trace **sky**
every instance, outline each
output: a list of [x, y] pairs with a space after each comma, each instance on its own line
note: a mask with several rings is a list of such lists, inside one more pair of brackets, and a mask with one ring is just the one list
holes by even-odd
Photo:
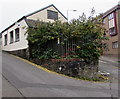
[[[120, 0], [0, 0], [0, 32], [2, 31], [9, 26], [15, 22], [23, 16], [24, 16], [35, 11], [47, 6], [51, 4], [54, 4], [67, 18], [67, 10], [68, 12], [68, 19], [70, 20], [74, 18], [78, 18], [83, 12], [88, 16], [90, 15], [90, 11], [94, 6], [95, 12], [96, 10], [95, 15], [98, 15], [99, 13], [103, 13], [110, 9], [111, 8], [117, 5]], [[71, 10], [76, 10], [78, 11], [73, 11]]]

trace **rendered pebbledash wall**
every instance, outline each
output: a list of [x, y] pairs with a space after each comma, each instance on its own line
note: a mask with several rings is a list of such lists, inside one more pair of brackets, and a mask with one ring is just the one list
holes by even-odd
[[[24, 49], [28, 48], [28, 41], [25, 39], [27, 38], [26, 29], [28, 27], [24, 19], [22, 20], [19, 22], [18, 22], [13, 26], [7, 30], [2, 33], [2, 50], [7, 51], [12, 51]], [[15, 39], [15, 29], [18, 28], [19, 28], [19, 41], [16, 42]], [[10, 43], [10, 32], [13, 31], [13, 43]], [[7, 45], [5, 45], [5, 38], [4, 37], [7, 33]]]
[[26, 18], [28, 19], [39, 20], [42, 21], [47, 22], [51, 21], [49, 22], [54, 22], [54, 20], [52, 19], [48, 19], [47, 16], [47, 10], [49, 10], [53, 11], [58, 12], [58, 20], [63, 21], [61, 22], [66, 22], [67, 21], [56, 9], [52, 6], [48, 8], [36, 13], [31, 15]]

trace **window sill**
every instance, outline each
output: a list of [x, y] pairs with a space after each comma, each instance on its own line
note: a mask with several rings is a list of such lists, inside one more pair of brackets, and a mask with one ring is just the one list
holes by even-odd
[[8, 43], [10, 44], [14, 43], [12, 42]]
[[115, 36], [117, 35], [117, 33], [113, 33], [109, 35], [112, 36], [110, 37]]
[[14, 42], [19, 42], [21, 40], [17, 40]]
[[117, 48], [111, 48], [114, 49], [119, 49]]

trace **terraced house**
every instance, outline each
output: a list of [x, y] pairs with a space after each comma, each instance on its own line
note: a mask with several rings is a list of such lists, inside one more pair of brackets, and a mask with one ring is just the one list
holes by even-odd
[[37, 11], [36, 11], [25, 16], [24, 16], [11, 25], [7, 28], [1, 32], [2, 42], [2, 50], [11, 52], [16, 51], [20, 52], [21, 50], [24, 51], [22, 50], [26, 51], [28, 47], [28, 41], [26, 40], [27, 36], [26, 30], [28, 29], [26, 28], [32, 25], [33, 25], [34, 21], [37, 20], [45, 22], [54, 22], [54, 21], [59, 19], [60, 21], [65, 22], [67, 21], [67, 19], [53, 4], [51, 5], [50, 5]]
[[120, 2], [119, 4], [115, 6], [106, 12], [104, 13], [103, 18], [104, 27], [106, 28], [107, 32], [106, 31], [105, 36], [108, 36], [109, 38], [109, 40], [104, 42], [108, 43], [106, 44], [108, 45], [107, 50], [104, 51], [104, 54], [107, 55], [118, 56], [119, 53], [120, 55], [119, 45], [120, 47], [119, 43], [120, 45], [120, 37], [119, 39], [120, 35]]

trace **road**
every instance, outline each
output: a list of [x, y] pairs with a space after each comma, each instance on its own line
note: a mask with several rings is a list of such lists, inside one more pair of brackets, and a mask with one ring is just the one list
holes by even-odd
[[[73, 78], [63, 77], [63, 76], [52, 73], [47, 72], [32, 65], [11, 55], [6, 53], [2, 53], [2, 71], [3, 79], [4, 77], [2, 88], [3, 86], [3, 90], [6, 90], [6, 93], [3, 92], [3, 97], [12, 97], [7, 95], [11, 92], [9, 91], [13, 90], [17, 92], [18, 93], [13, 93], [15, 94], [11, 96], [13, 97], [17, 96], [16, 95], [20, 97], [112, 97], [110, 96], [117, 97], [118, 95], [118, 91], [116, 87], [114, 87], [111, 91], [110, 88], [110, 84], [108, 83], [95, 83], [87, 81], [72, 79]], [[7, 82], [7, 84], [15, 88], [10, 89], [7, 91], [6, 83], [5, 85], [4, 82]]]

